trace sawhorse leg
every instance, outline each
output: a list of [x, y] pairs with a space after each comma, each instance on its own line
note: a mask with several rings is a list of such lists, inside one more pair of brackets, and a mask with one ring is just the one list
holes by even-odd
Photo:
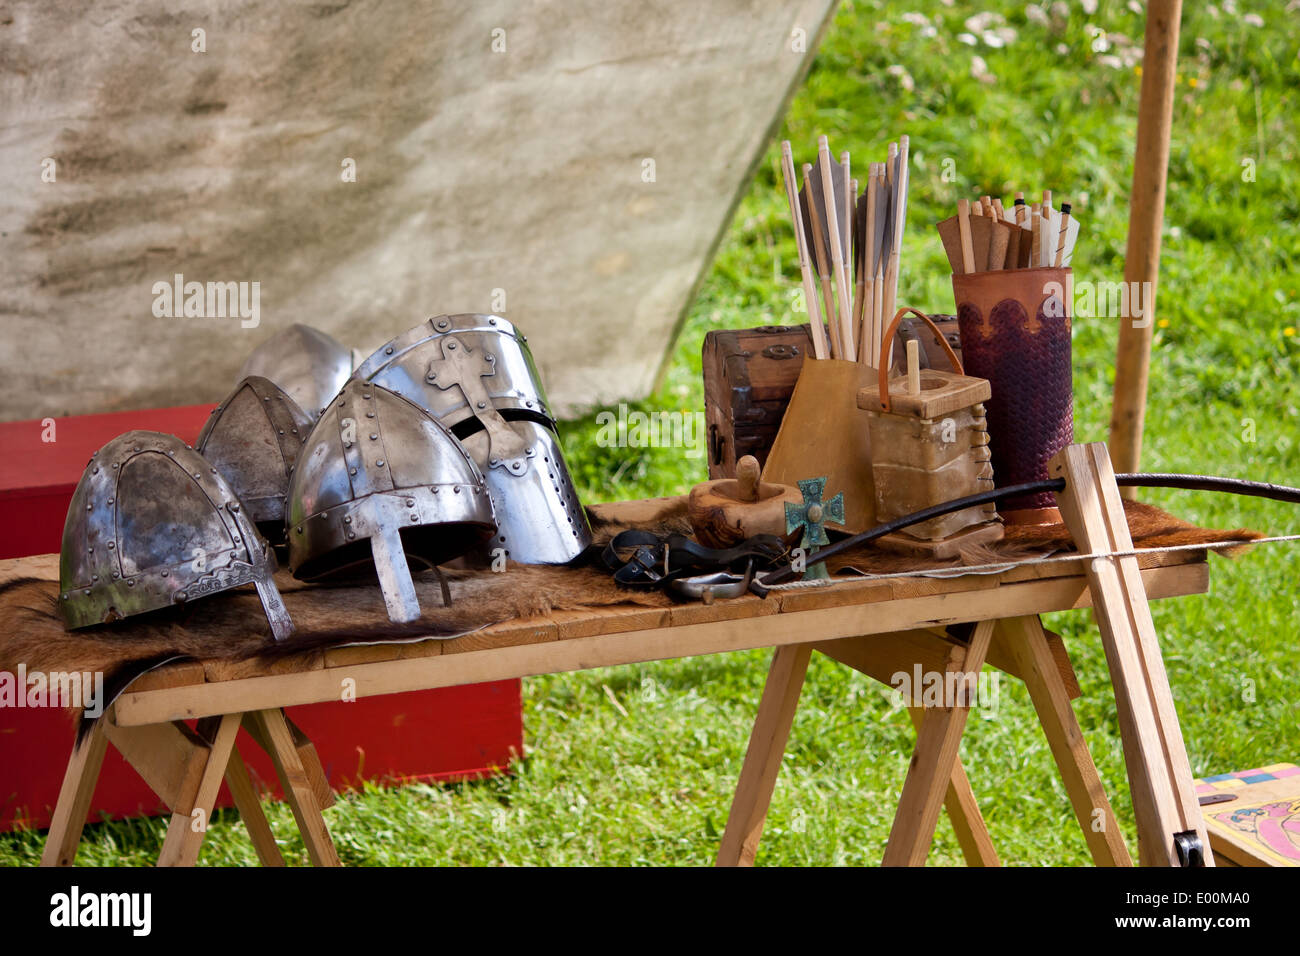
[[[752, 866], [804, 681], [812, 647], [885, 683], [902, 658], [897, 647], [907, 634], [885, 634], [815, 645], [790, 645], [776, 648], [716, 862], [720, 866]], [[956, 763], [944, 800], [966, 860], [971, 865], [996, 866], [999, 862], [960, 760]]]
[[[1053, 647], [1037, 616], [994, 621], [993, 640], [988, 650], [990, 661], [1025, 682], [1095, 864], [1125, 867], [1132, 864], [1112, 809], [1070, 704], [1074, 682], [1063, 646]], [[777, 649], [743, 767], [718, 865], [752, 864], [807, 668], [807, 658], [795, 654], [796, 646]], [[926, 629], [816, 643], [812, 648], [888, 686], [896, 672], [909, 673], [918, 661], [925, 671], [945, 668], [952, 649], [940, 631]], [[943, 803], [968, 866], [995, 866], [1000, 864], [960, 758], [954, 755], [951, 775], [943, 791]], [[909, 705], [909, 713], [919, 733], [926, 709]]]
[[[911, 674], [918, 663], [924, 671], [942, 669], [951, 649], [945, 628], [934, 628], [874, 635], [818, 643], [813, 646], [823, 654], [887, 686], [894, 686], [894, 675], [900, 673]], [[999, 866], [1000, 862], [962, 763], [958, 757], [945, 793], [944, 806], [968, 866]], [[911, 706], [916, 701], [907, 701], [909, 714], [915, 727], [919, 731], [924, 712], [923, 707]]]
[[223, 777], [226, 781], [262, 865], [283, 866], [284, 862], [234, 739], [243, 721], [255, 737], [271, 756], [311, 857], [317, 865], [340, 865], [321, 812], [335, 801], [313, 745], [278, 709], [248, 715], [234, 714], [204, 719], [193, 732], [182, 721], [137, 727], [117, 727], [111, 711], [96, 722], [85, 741], [71, 755], [42, 858], [42, 865], [72, 865], [107, 746], [110, 741], [173, 813], [157, 862], [159, 866], [196, 864]]
[[69, 866], [73, 864], [106, 750], [107, 742], [103, 718], [97, 722], [81, 745], [73, 750], [69, 760], [41, 859], [41, 866]]
[[235, 805], [246, 828], [260, 863], [264, 866], [283, 867], [285, 863], [267, 819], [262, 809], [259, 797], [237, 746], [232, 749], [226, 770], [225, 779]]
[[1069, 696], [1051, 653], [1044, 630], [1037, 615], [1002, 620], [997, 623], [996, 640], [1017, 665], [1018, 671], [1028, 690], [1094, 862], [1097, 866], [1131, 866], [1132, 862], [1104, 788], [1072, 708]]
[[240, 714], [229, 714], [200, 723], [197, 735], [206, 747], [195, 747], [199, 769], [196, 780], [182, 790], [171, 806], [172, 816], [158, 860], [158, 866], [194, 866], [197, 860], [215, 804], [220, 786], [232, 754], [240, 723]]
[[717, 866], [749, 866], [753, 864], [805, 677], [812, 649], [808, 644], [780, 646], [775, 650], [716, 862]]
[[[989, 867], [1000, 866], [1000, 862], [963, 765], [958, 757], [945, 793], [944, 806], [967, 865], [974, 867]], [[924, 718], [924, 707], [907, 707], [915, 729], [919, 732]]]
[[159, 865], [192, 865], [196, 861], [239, 726], [239, 715], [228, 715], [207, 726], [208, 735], [192, 732], [181, 723], [134, 728], [115, 727], [111, 712], [97, 720], [88, 737], [71, 756], [42, 858], [42, 865], [72, 865], [106, 749], [110, 740], [173, 812], [160, 854]]
[[895, 816], [883, 862], [885, 866], [923, 865], [931, 843], [941, 807], [958, 763], [958, 748], [975, 690], [975, 679], [987, 655], [994, 628], [994, 621], [981, 621], [976, 626], [968, 644], [964, 646], [954, 646], [948, 660], [947, 672], [965, 675], [956, 681], [958, 696], [951, 706], [926, 709], [917, 737], [917, 742]]
[[[321, 810], [334, 801], [326, 783], [313, 747], [299, 731], [297, 738], [282, 710], [277, 708], [244, 714], [244, 725], [270, 756], [303, 838], [310, 859], [316, 866], [342, 866], [330, 837]], [[310, 754], [304, 763], [304, 753]], [[318, 792], [323, 785], [325, 794]]]

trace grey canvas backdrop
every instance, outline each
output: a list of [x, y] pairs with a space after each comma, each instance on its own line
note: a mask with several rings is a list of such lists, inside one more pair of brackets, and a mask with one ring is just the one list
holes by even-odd
[[[5, 5], [0, 28], [0, 324], [0, 368], [12, 386], [0, 391], [0, 420], [217, 401], [225, 394], [248, 351], [293, 321], [313, 324], [364, 353], [431, 314], [498, 309], [527, 332], [554, 405], [566, 413], [645, 393], [652, 387], [674, 333], [737, 198], [811, 57], [832, 5], [826, 0], [707, 0], [700, 2], [285, 3], [250, 0], [197, 4], [43, 0]], [[251, 329], [233, 317], [155, 317], [153, 287], [179, 273], [188, 281], [260, 283], [260, 323]], [[355, 161], [356, 182], [342, 181], [346, 159]], [[192, 50], [201, 29], [207, 52]]]

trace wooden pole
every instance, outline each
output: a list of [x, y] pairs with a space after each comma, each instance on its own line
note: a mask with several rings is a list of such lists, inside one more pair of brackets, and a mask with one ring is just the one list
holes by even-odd
[[[1134, 288], [1142, 290], [1143, 315], [1136, 321], [1121, 316], [1109, 442], [1110, 454], [1117, 472], [1137, 472], [1141, 453], [1165, 198], [1182, 0], [1148, 0], [1145, 43], [1124, 281], [1132, 304]], [[1131, 498], [1135, 489], [1125, 488], [1120, 492]]]

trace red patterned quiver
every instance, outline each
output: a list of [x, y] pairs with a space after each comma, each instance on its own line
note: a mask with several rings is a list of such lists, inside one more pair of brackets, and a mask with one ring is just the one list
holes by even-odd
[[[1049, 478], [1047, 461], [1073, 439], [1073, 406], [1071, 348], [1070, 268], [1035, 268], [956, 275], [952, 276], [964, 365], [968, 375], [989, 379], [993, 397], [985, 404], [993, 468], [999, 487]], [[1052, 492], [1006, 499], [999, 510], [1006, 522], [1035, 524], [1061, 521]]]

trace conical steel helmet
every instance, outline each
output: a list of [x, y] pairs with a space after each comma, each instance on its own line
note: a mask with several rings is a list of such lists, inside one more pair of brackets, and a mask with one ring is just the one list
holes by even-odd
[[289, 567], [302, 580], [323, 580], [375, 569], [391, 620], [403, 622], [419, 619], [420, 613], [407, 558], [432, 569], [481, 545], [497, 528], [482, 475], [453, 435], [442, 425], [411, 402], [379, 386], [353, 382], [344, 387], [313, 428], [292, 477], [288, 497]]
[[75, 490], [66, 519], [62, 543], [60, 610], [70, 629], [91, 626], [182, 603], [253, 582], [256, 587], [275, 639], [285, 639], [293, 626], [272, 580], [276, 562], [272, 552], [217, 469], [175, 436], [149, 431], [131, 431], [109, 442], [93, 456]]
[[226, 480], [264, 536], [275, 546], [284, 542], [285, 501], [291, 473], [312, 426], [312, 422], [292, 398], [267, 378], [250, 376], [239, 383], [229, 396], [214, 410], [193, 446]]
[[358, 366], [351, 380], [373, 382], [407, 397], [451, 429], [484, 474], [498, 524], [498, 533], [481, 557], [493, 557], [491, 551], [501, 549], [509, 558], [522, 563], [555, 564], [572, 561], [592, 542], [587, 518], [569, 476], [560, 440], [525, 336], [500, 315], [462, 314], [433, 317], [382, 346]]
[[252, 375], [268, 379], [288, 394], [313, 422], [350, 376], [353, 366], [351, 352], [331, 336], [307, 325], [294, 324], [261, 344], [247, 358], [239, 374], [240, 381]]

